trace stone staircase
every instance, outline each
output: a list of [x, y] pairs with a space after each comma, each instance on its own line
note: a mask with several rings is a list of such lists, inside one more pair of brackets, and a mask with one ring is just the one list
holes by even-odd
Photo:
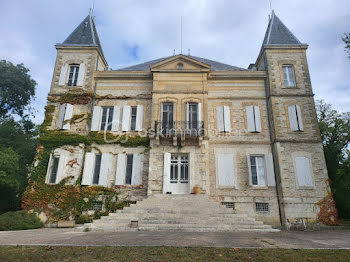
[[78, 229], [82, 230], [87, 229], [94, 231], [177, 231], [200, 232], [235, 232], [239, 231], [258, 232], [276, 232], [280, 230], [274, 229], [269, 225], [264, 225], [262, 221], [257, 221], [253, 218], [249, 217], [245, 214], [237, 213], [232, 209], [218, 203], [204, 195], [153, 195], [144, 200], [116, 212], [103, 217], [90, 223], [85, 224]]

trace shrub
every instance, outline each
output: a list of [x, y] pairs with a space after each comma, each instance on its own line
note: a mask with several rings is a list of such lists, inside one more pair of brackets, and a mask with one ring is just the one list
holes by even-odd
[[43, 227], [43, 223], [40, 220], [35, 214], [30, 214], [26, 212], [28, 211], [23, 210], [19, 211], [9, 212], [0, 215], [0, 231], [17, 230], [34, 229]]

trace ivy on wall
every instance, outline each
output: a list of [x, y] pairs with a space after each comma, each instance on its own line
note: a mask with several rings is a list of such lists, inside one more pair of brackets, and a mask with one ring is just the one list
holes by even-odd
[[327, 186], [327, 195], [321, 200], [316, 204], [320, 207], [320, 210], [317, 216], [318, 221], [319, 221], [326, 225], [338, 225], [338, 212], [336, 206], [336, 204], [334, 200], [333, 195], [330, 189], [329, 180], [328, 178], [326, 182]]

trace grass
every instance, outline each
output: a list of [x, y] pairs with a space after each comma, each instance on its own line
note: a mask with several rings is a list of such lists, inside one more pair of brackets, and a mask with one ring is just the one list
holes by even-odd
[[53, 247], [49, 246], [45, 247], [41, 246], [33, 247], [18, 247], [11, 246], [7, 247], [0, 247], [0, 261], [77, 261], [81, 262], [88, 261], [139, 261], [213, 261], [295, 261], [334, 261], [341, 262], [350, 260], [350, 250], [307, 250], [285, 249], [248, 249], [226, 248], [206, 248], [202, 247], [190, 248], [162, 247]]

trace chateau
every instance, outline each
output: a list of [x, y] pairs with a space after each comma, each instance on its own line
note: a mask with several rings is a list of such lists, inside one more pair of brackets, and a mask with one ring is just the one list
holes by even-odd
[[[142, 204], [166, 209], [176, 217], [176, 210], [193, 206], [203, 211], [202, 218], [219, 210], [231, 210], [232, 216], [241, 214], [241, 218], [268, 226], [277, 226], [299, 218], [315, 220], [319, 211], [315, 204], [327, 194], [327, 171], [318, 126], [306, 54], [308, 45], [300, 42], [276, 15], [272, 13], [260, 51], [255, 62], [246, 69], [194, 56], [181, 54], [157, 59], [117, 70], [110, 70], [103, 52], [92, 15], [88, 15], [63, 43], [56, 45], [57, 57], [47, 105], [55, 107], [48, 129], [88, 136], [99, 133], [105, 136], [105, 143], [93, 143], [88, 146], [65, 146], [58, 148], [51, 154], [46, 175], [46, 184], [57, 184], [65, 177], [72, 176], [77, 180], [81, 176], [81, 184], [85, 186], [103, 186], [120, 190], [120, 196], [138, 203], [129, 210], [143, 209]], [[53, 98], [75, 93], [91, 94], [91, 99], [83, 102], [71, 103], [55, 102]], [[133, 143], [138, 137], [149, 138], [149, 146]], [[169, 208], [173, 202], [179, 205], [170, 212]], [[118, 213], [111, 216], [117, 221]], [[68, 165], [74, 160], [78, 165]]]

